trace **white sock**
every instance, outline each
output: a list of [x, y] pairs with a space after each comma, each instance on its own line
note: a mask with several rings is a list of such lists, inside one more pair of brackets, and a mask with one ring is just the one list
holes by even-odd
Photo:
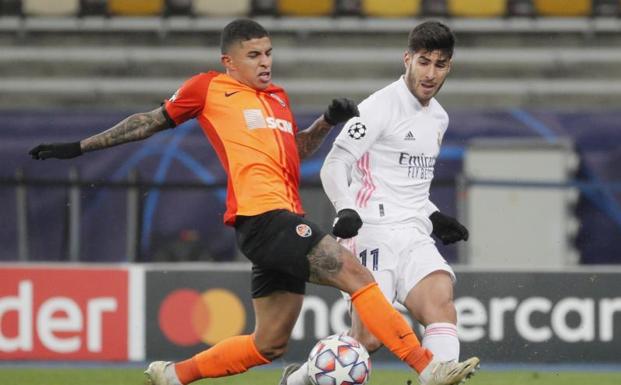
[[287, 378], [286, 385], [310, 385], [312, 384], [309, 379], [307, 374], [308, 370], [307, 362], [303, 362], [305, 363]]
[[449, 323], [433, 323], [426, 326], [422, 341], [422, 346], [430, 350], [434, 355], [434, 361], [459, 361], [460, 344], [457, 334], [457, 329], [456, 325]]

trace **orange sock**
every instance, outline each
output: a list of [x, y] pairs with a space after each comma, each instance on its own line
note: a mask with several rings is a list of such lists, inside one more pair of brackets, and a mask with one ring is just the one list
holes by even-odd
[[187, 384], [202, 378], [212, 378], [225, 376], [242, 373], [255, 366], [271, 363], [257, 349], [252, 335], [244, 335], [229, 338], [222, 341], [210, 348], [201, 352], [189, 359], [175, 364], [175, 371], [179, 379], [182, 384]]
[[419, 373], [431, 362], [433, 355], [430, 351], [422, 347], [418, 339], [401, 314], [397, 312], [387, 300], [375, 282], [374, 282], [354, 292], [351, 297], [353, 305], [360, 318], [369, 331], [373, 334], [395, 355]]

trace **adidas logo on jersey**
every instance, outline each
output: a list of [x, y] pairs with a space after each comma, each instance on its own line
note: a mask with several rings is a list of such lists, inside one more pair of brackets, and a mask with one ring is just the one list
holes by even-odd
[[404, 138], [404, 140], [416, 140], [416, 139], [411, 131], [408, 131], [408, 132]]

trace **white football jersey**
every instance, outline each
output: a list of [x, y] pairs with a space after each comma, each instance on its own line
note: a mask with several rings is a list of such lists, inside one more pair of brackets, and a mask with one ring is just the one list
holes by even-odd
[[[432, 229], [428, 216], [437, 209], [429, 199], [429, 191], [434, 172], [435, 163], [440, 151], [441, 142], [449, 122], [448, 115], [434, 97], [427, 106], [422, 106], [409, 90], [403, 77], [371, 95], [359, 104], [360, 116], [353, 118], [346, 123], [333, 144], [345, 150], [357, 160], [351, 170], [351, 180], [349, 186], [350, 201], [365, 223], [376, 224], [418, 223], [428, 235]], [[333, 203], [340, 200], [335, 197], [329, 197]], [[337, 211], [344, 207], [336, 207]]]

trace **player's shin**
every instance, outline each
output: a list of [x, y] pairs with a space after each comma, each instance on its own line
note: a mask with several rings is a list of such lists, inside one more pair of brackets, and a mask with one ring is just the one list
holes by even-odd
[[229, 338], [222, 341], [210, 348], [198, 354], [187, 360], [175, 364], [175, 370], [179, 379], [182, 384], [187, 384], [202, 378], [212, 378], [225, 376], [242, 373], [255, 366], [271, 363], [257, 349], [252, 335], [244, 335]]
[[419, 373], [431, 362], [433, 355], [430, 351], [422, 347], [418, 339], [401, 314], [396, 311], [388, 302], [375, 282], [358, 290], [352, 294], [352, 303], [361, 320], [370, 332], [376, 336], [391, 352]]

